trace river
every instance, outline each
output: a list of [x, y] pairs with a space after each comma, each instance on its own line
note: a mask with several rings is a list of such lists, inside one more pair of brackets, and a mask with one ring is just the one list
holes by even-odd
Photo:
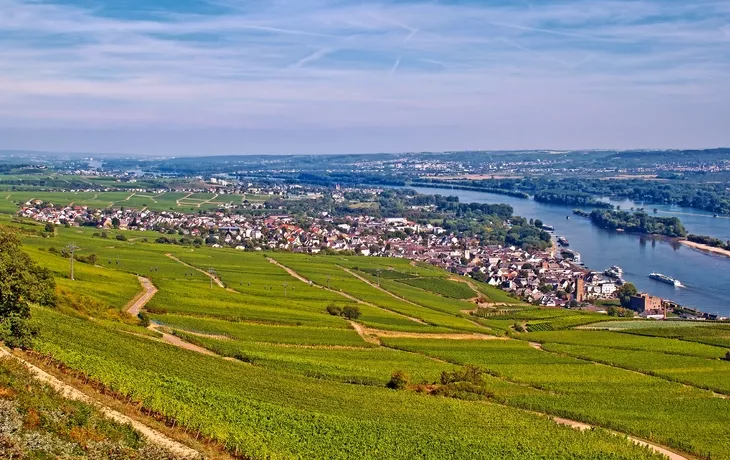
[[[588, 219], [571, 214], [574, 206], [541, 203], [533, 200], [482, 192], [420, 187], [409, 187], [420, 193], [458, 196], [461, 202], [494, 203], [505, 203], [513, 206], [515, 215], [542, 220], [545, 224], [554, 226], [556, 235], [565, 236], [569, 241], [571, 249], [580, 252], [584, 264], [592, 270], [601, 271], [613, 265], [623, 267], [624, 279], [636, 285], [639, 290], [706, 312], [730, 317], [730, 258], [704, 253], [676, 243], [648, 237], [605, 230], [596, 226]], [[644, 206], [649, 214], [660, 216], [675, 216], [680, 218], [689, 232], [730, 240], [730, 218], [724, 217], [715, 218], [712, 214], [692, 209], [663, 205], [648, 205], [625, 200], [611, 202], [625, 210]], [[650, 272], [658, 272], [680, 280], [683, 286], [678, 288], [647, 278]], [[657, 213], [652, 212], [657, 207]]]

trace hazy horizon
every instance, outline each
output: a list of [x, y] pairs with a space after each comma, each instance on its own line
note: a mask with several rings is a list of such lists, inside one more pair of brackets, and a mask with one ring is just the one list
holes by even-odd
[[507, 0], [485, 4], [471, 0], [443, 1], [409, 0], [391, 2], [316, 0], [258, 2], [250, 0], [192, 0], [183, 2], [127, 0], [0, 0], [0, 149], [89, 152], [142, 155], [319, 154], [461, 150], [609, 149], [698, 149], [730, 145], [730, 86], [726, 81], [730, 71], [730, 3], [718, 0], [699, 0], [689, 3], [672, 0], [565, 0], [539, 3]]

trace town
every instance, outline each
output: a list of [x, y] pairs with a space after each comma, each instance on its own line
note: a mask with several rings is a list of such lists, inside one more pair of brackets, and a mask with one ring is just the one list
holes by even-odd
[[[624, 315], [633, 311], [645, 318], [665, 319], [668, 311], [679, 307], [647, 294], [633, 294], [628, 305], [630, 310], [606, 307], [614, 304], [623, 281], [613, 273], [592, 271], [582, 265], [579, 254], [555, 244], [559, 237], [552, 236], [552, 244], [544, 249], [528, 249], [506, 244], [486, 244], [476, 236], [448, 230], [432, 223], [422, 224], [405, 217], [378, 217], [367, 215], [332, 215], [324, 210], [312, 216], [287, 214], [286, 205], [270, 209], [270, 201], [253, 204], [242, 198], [237, 205], [227, 204], [224, 209], [194, 212], [162, 211], [117, 207], [98, 209], [83, 205], [60, 206], [38, 200], [27, 201], [17, 213], [18, 217], [32, 219], [53, 226], [93, 226], [100, 230], [98, 236], [104, 238], [109, 230], [134, 230], [152, 233], [148, 239], [157, 243], [220, 248], [234, 248], [241, 251], [285, 251], [310, 254], [337, 253], [376, 257], [403, 258], [436, 266], [460, 276], [468, 276], [498, 288], [529, 303], [545, 307], [579, 308], [598, 312]], [[342, 203], [350, 192], [379, 194], [379, 189], [357, 190], [336, 188], [330, 191], [296, 186], [289, 189], [280, 186], [258, 187], [249, 184], [227, 192], [233, 194], [244, 190], [266, 196], [286, 196], [295, 201], [328, 199]], [[680, 316], [690, 319], [723, 319], [683, 308]], [[219, 193], [225, 193], [226, 182], [212, 181], [207, 187]], [[266, 213], [254, 213], [268, 208]]]

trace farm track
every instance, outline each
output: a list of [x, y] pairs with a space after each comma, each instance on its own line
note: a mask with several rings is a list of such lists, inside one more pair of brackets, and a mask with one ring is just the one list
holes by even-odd
[[314, 285], [322, 289], [335, 293], [355, 302], [364, 305], [386, 311], [422, 325], [428, 324], [419, 319], [405, 315], [396, 311], [385, 308], [357, 298], [347, 293], [315, 284], [313, 282], [302, 276], [292, 269], [280, 263], [274, 259], [268, 257], [268, 261], [283, 269], [291, 276], [303, 282], [308, 285]]
[[509, 338], [475, 333], [425, 333], [409, 332], [391, 331], [369, 328], [358, 323], [351, 321], [349, 322], [363, 339], [368, 340], [374, 337], [393, 338], [409, 338], [432, 339], [465, 340], [510, 340]]
[[663, 455], [670, 460], [690, 460], [690, 457], [684, 456], [672, 451], [667, 448], [630, 435], [576, 421], [559, 417], [555, 417], [542, 413], [536, 413], [552, 419], [556, 423], [570, 427], [581, 431], [588, 430], [595, 428], [599, 428], [605, 430], [613, 435], [626, 438], [635, 444], [649, 448], [655, 452]]
[[[158, 291], [149, 279], [142, 277], [138, 277], [144, 291], [136, 296], [130, 303], [131, 304], [126, 311], [132, 316], [137, 317], [140, 312]], [[163, 331], [160, 325], [153, 324], [149, 324], [148, 329], [162, 334], [162, 339], [166, 342], [174, 346], [205, 355], [225, 358], [207, 349], [185, 341], [176, 336]]]
[[202, 458], [200, 453], [174, 440], [144, 424], [104, 405], [90, 396], [70, 385], [61, 381], [45, 371], [12, 353], [4, 348], [0, 348], [0, 356], [6, 357], [17, 360], [23, 364], [36, 379], [56, 390], [64, 398], [80, 401], [95, 407], [106, 417], [118, 423], [130, 425], [151, 442], [158, 445], [183, 458]]
[[141, 310], [151, 299], [158, 291], [149, 279], [139, 276], [137, 277], [144, 290], [140, 293], [131, 301], [127, 305], [125, 309], [130, 315], [137, 317]]
[[219, 278], [201, 269], [186, 263], [169, 253], [164, 255], [171, 259], [187, 267], [195, 270], [205, 275], [213, 280], [218, 286], [227, 290], [230, 292], [239, 292], [232, 289], [226, 289], [225, 285], [222, 282]]

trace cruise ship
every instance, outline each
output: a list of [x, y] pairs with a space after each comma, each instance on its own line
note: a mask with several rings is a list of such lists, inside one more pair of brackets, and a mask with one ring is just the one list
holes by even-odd
[[665, 275], [657, 273], [651, 273], [649, 276], [650, 278], [664, 283], [673, 285], [676, 287], [682, 286], [681, 285], [680, 281]]
[[623, 274], [623, 270], [618, 266], [614, 265], [615, 266], [612, 266], [608, 269], [604, 271], [604, 274], [612, 278], [619, 279], [621, 278]]

